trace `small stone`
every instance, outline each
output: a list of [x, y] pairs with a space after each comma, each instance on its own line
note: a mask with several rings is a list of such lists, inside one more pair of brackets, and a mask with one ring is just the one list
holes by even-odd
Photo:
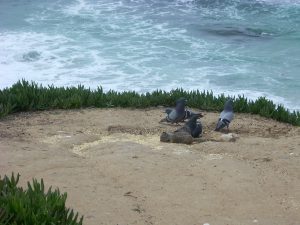
[[221, 140], [227, 142], [232, 142], [236, 141], [236, 140], [238, 137], [238, 135], [233, 133], [229, 133], [227, 134], [222, 134], [221, 136]]

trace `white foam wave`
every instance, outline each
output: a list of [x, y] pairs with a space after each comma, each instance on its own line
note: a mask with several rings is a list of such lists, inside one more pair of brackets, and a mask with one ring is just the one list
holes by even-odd
[[[215, 94], [225, 93], [231, 95], [243, 94], [251, 99], [255, 99], [259, 96], [265, 96], [292, 109], [300, 109], [299, 101], [295, 104], [287, 100], [288, 94], [284, 97], [276, 96], [276, 89], [282, 87], [276, 77], [267, 76], [275, 71], [284, 70], [265, 60], [270, 58], [266, 49], [266, 55], [262, 54], [261, 47], [265, 47], [256, 38], [252, 38], [254, 45], [251, 44], [246, 35], [238, 29], [244, 29], [245, 12], [238, 9], [234, 3], [226, 5], [222, 9], [215, 7], [208, 8], [200, 5], [196, 5], [196, 1], [183, 0], [171, 1], [148, 1], [144, 0], [130, 1], [104, 1], [77, 0], [70, 4], [66, 4], [61, 7], [54, 7], [44, 13], [30, 14], [30, 18], [25, 19], [32, 25], [28, 29], [36, 32], [4, 32], [0, 30], [0, 88], [8, 86], [23, 78], [45, 84], [53, 84], [59, 86], [76, 85], [80, 83], [92, 88], [102, 85], [105, 90], [135, 90], [141, 92], [151, 91], [157, 89], [170, 90], [180, 87], [190, 90], [213, 90]], [[209, 28], [213, 31], [224, 28], [224, 23], [200, 24], [209, 18], [220, 21], [227, 19], [238, 22], [231, 32], [240, 34], [231, 39], [223, 35], [206, 34], [204, 30]], [[38, 30], [42, 26], [47, 26], [53, 17], [61, 21], [46, 31]], [[254, 87], [263, 81], [267, 89]], [[65, 35], [56, 35], [61, 32]]]
[[2, 33], [0, 36], [1, 47], [0, 56], [0, 88], [11, 85], [11, 84], [22, 78], [44, 83], [54, 83], [57, 85], [72, 85], [93, 79], [96, 75], [112, 68], [101, 56], [99, 56], [97, 51], [95, 50], [84, 51], [85, 46], [78, 45], [74, 44], [74, 40], [60, 35], [50, 35], [28, 32], [23, 33]]
[[[152, 91], [158, 89], [169, 90], [181, 87], [187, 90], [213, 90], [216, 95], [223, 93], [227, 95], [244, 95], [251, 99], [255, 99], [261, 96], [264, 96], [279, 104], [283, 104], [291, 109], [295, 109], [299, 110], [300, 106], [288, 101], [282, 97], [259, 91], [249, 90], [229, 90], [211, 83], [211, 78], [217, 76], [228, 76], [235, 73], [246, 74], [249, 72], [249, 68], [240, 66], [230, 67], [225, 72], [223, 66], [219, 67], [205, 66], [190, 68], [186, 65], [181, 65], [185, 68], [180, 68], [180, 64], [185, 63], [185, 60], [179, 60], [174, 58], [170, 59], [170, 64], [162, 64], [157, 57], [163, 50], [154, 48], [149, 52], [149, 55], [143, 56], [141, 50], [138, 46], [128, 46], [127, 54], [119, 54], [116, 61], [105, 59], [99, 55], [99, 51], [91, 49], [90, 46], [81, 46], [77, 44], [75, 40], [59, 35], [50, 35], [28, 32], [26, 33], [8, 33], [0, 35], [1, 48], [0, 55], [0, 87], [3, 88], [11, 85], [18, 80], [23, 78], [45, 84], [53, 84], [59, 86], [67, 86], [81, 84], [94, 88], [102, 84], [105, 91], [112, 89], [121, 91], [128, 90], [134, 90], [140, 92]], [[213, 47], [204, 42], [202, 44], [199, 42], [193, 46], [196, 51]], [[165, 32], [163, 27], [159, 26], [160, 32]], [[188, 53], [183, 49], [181, 54]], [[176, 51], [171, 48], [166, 51]], [[115, 48], [122, 48], [118, 44]], [[180, 31], [177, 35], [183, 35]], [[174, 66], [177, 60], [177, 67]], [[87, 52], [85, 47], [89, 47]], [[189, 55], [186, 58], [191, 59]]]
[[300, 0], [258, 0], [256, 1], [270, 4], [284, 4], [282, 5], [286, 4], [293, 5], [298, 5], [300, 4]]
[[78, 1], [74, 1], [74, 3], [64, 9], [65, 12], [69, 14], [76, 15], [77, 15], [83, 11], [85, 11], [91, 9], [88, 5], [86, 1], [84, 0], [76, 0]]

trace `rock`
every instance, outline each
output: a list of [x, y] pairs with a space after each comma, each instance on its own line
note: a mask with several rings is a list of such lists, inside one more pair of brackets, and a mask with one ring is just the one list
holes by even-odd
[[162, 142], [179, 143], [188, 144], [192, 144], [194, 142], [194, 138], [189, 134], [185, 132], [163, 132], [160, 137], [160, 141]]
[[220, 138], [222, 140], [220, 141], [228, 142], [232, 142], [236, 141], [236, 140], [238, 137], [238, 135], [234, 133], [230, 133], [226, 134], [222, 134]]

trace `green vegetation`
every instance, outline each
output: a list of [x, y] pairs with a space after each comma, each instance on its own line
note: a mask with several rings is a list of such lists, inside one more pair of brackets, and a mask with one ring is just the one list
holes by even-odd
[[[134, 91], [124, 92], [109, 91], [105, 93], [101, 87], [95, 90], [88, 89], [81, 85], [77, 87], [56, 87], [52, 86], [44, 87], [33, 82], [23, 80], [18, 82], [11, 87], [0, 91], [0, 117], [13, 113], [26, 111], [30, 111], [54, 109], [70, 109], [90, 107], [104, 108], [111, 107], [127, 107], [142, 108], [160, 106], [173, 106], [176, 99], [183, 97], [187, 97], [189, 106], [203, 110], [214, 111], [220, 111], [224, 108], [224, 103], [228, 97], [224, 95], [214, 96], [212, 92], [205, 91], [201, 92], [197, 90], [193, 91], [185, 91], [182, 89], [178, 89], [167, 92], [159, 90], [150, 93], [140, 94]], [[261, 97], [254, 101], [250, 100], [243, 96], [233, 97], [235, 112], [257, 114], [269, 118], [299, 126], [300, 126], [300, 112], [296, 111], [291, 112], [282, 106], [278, 106], [268, 99]]]
[[19, 179], [19, 173], [16, 177], [12, 174], [11, 178], [5, 176], [2, 180], [0, 176], [0, 225], [82, 225], [83, 217], [78, 218], [78, 213], [74, 214], [73, 210], [66, 208], [65, 204], [67, 197], [67, 193], [61, 194], [60, 193], [59, 189], [52, 191], [50, 187], [46, 193], [43, 181], [42, 179], [40, 183], [34, 179], [31, 185], [28, 181], [28, 186], [27, 190], [23, 190], [22, 188], [17, 186]]

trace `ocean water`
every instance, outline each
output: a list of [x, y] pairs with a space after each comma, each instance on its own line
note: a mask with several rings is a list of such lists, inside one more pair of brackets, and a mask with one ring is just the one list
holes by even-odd
[[94, 88], [100, 85], [106, 90], [134, 90], [143, 92], [159, 89], [168, 90], [179, 87], [186, 89], [212, 90], [215, 94], [244, 95], [252, 99], [265, 96], [293, 110], [300, 110], [300, 0], [50, 0], [0, 0], [0, 89], [9, 86], [22, 78], [45, 84], [63, 85], [67, 86], [81, 84]]

